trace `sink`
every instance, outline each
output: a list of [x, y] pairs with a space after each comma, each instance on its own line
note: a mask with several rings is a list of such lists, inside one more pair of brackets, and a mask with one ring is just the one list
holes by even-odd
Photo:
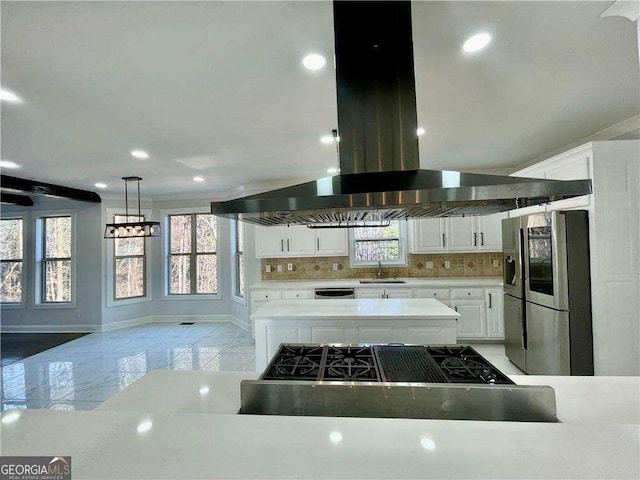
[[360, 280], [359, 283], [362, 284], [403, 284], [407, 282], [405, 280], [385, 279], [372, 279], [370, 280]]

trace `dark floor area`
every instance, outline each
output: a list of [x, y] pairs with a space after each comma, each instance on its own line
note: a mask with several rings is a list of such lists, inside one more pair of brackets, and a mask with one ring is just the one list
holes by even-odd
[[4, 366], [68, 342], [86, 335], [88, 333], [64, 333], [60, 334], [48, 333], [6, 333], [0, 334], [0, 353], [2, 366]]

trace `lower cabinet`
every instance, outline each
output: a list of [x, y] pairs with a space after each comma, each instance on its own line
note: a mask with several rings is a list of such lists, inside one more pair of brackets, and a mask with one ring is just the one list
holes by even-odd
[[502, 289], [486, 289], [486, 298], [485, 302], [487, 309], [487, 337], [494, 339], [504, 339], [504, 310], [503, 306], [504, 298]]
[[484, 300], [463, 300], [451, 300], [451, 307], [461, 315], [458, 319], [458, 339], [477, 338], [482, 338], [486, 336], [486, 325], [485, 304]]

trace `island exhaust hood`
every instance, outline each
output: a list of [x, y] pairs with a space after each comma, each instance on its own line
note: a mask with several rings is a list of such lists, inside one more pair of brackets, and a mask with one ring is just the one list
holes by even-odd
[[384, 224], [391, 220], [415, 217], [440, 217], [490, 214], [587, 194], [592, 192], [590, 180], [560, 181], [420, 169], [418, 148], [416, 99], [412, 36], [411, 2], [335, 1], [333, 5], [334, 16], [339, 138], [338, 147], [340, 174], [305, 183], [228, 201], [211, 203], [211, 213], [265, 226], [303, 224], [313, 227], [344, 227]]

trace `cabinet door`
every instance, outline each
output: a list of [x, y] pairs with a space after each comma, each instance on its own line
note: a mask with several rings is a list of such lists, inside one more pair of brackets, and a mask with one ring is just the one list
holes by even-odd
[[421, 219], [411, 221], [410, 226], [409, 241], [409, 249], [410, 253], [423, 253], [440, 252], [446, 250], [446, 229], [445, 227], [446, 223], [445, 219], [433, 218], [435, 219]]
[[487, 289], [485, 302], [486, 306], [487, 328], [487, 336], [493, 338], [504, 339], [504, 315], [503, 304], [504, 298], [502, 289]]
[[482, 338], [486, 336], [485, 304], [484, 300], [452, 300], [451, 307], [462, 315], [458, 319], [458, 338]]
[[263, 227], [257, 226], [255, 229], [255, 240], [256, 258], [274, 257], [281, 257], [286, 256], [286, 247], [284, 239], [285, 231], [286, 227]]
[[396, 289], [385, 289], [385, 298], [412, 298], [412, 291], [411, 289], [403, 288], [398, 288]]
[[479, 217], [476, 217], [477, 223], [477, 229], [479, 237], [478, 242], [478, 246], [479, 250], [494, 251], [502, 251], [502, 220], [507, 217], [507, 212]]
[[348, 250], [347, 231], [346, 229], [316, 229], [316, 254], [323, 256], [348, 256], [349, 254]]
[[307, 228], [306, 226], [293, 226], [291, 227], [285, 227], [286, 232], [285, 249], [287, 256], [311, 256], [315, 255], [316, 233], [314, 229]]
[[476, 231], [476, 224], [475, 217], [452, 217], [447, 219], [447, 224], [446, 247], [448, 251], [475, 251], [479, 242], [478, 235]]
[[384, 297], [385, 293], [384, 289], [356, 289], [356, 298], [361, 299], [379, 299]]

